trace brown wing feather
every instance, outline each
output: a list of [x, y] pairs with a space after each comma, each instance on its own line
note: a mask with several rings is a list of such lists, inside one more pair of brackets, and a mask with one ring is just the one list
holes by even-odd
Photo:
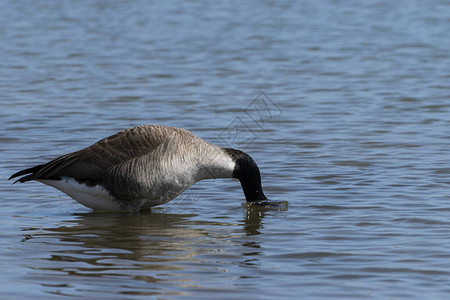
[[185, 134], [190, 132], [180, 128], [155, 125], [144, 125], [124, 130], [101, 140], [89, 147], [57, 158], [47, 163], [18, 172], [12, 175], [10, 179], [21, 175], [30, 174], [19, 179], [18, 181], [23, 182], [30, 180], [43, 179], [50, 179], [62, 176], [69, 176], [76, 179], [83, 180], [98, 180], [102, 179], [106, 171], [111, 168], [127, 161], [150, 153], [163, 143], [168, 136], [175, 131]]

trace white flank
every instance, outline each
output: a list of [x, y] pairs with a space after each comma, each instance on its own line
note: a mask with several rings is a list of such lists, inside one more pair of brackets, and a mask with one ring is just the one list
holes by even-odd
[[61, 180], [38, 180], [38, 181], [55, 188], [65, 193], [80, 203], [85, 206], [93, 209], [97, 211], [119, 211], [123, 210], [118, 203], [103, 187], [99, 185], [92, 187], [86, 185], [78, 182], [72, 178], [66, 177], [62, 177]]

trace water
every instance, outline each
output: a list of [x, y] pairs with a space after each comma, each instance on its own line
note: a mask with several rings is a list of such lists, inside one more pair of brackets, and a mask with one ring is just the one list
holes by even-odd
[[[3, 299], [60, 299], [237, 298], [279, 299], [287, 298], [422, 299], [448, 299], [450, 295], [450, 170], [449, 163], [450, 129], [450, 40], [448, 36], [450, 8], [449, 1], [293, 1], [201, 2], [97, 1], [87, 2], [1, 1], [0, 118], [1, 209], [0, 214], [0, 293]], [[155, 124], [185, 127], [210, 142], [242, 149], [251, 154], [262, 170], [264, 192], [273, 201], [289, 201], [288, 210], [241, 206], [245, 200], [238, 181], [222, 180], [200, 182], [168, 204], [142, 214], [95, 214], [56, 190], [38, 183], [12, 184], [6, 179], [14, 172], [86, 146], [116, 131], [140, 124]]]

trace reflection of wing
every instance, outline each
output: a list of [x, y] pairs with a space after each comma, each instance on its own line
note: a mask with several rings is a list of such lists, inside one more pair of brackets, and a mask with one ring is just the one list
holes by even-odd
[[93, 182], [98, 182], [102, 180], [108, 170], [146, 155], [150, 154], [162, 144], [173, 132], [181, 132], [185, 135], [187, 131], [177, 128], [154, 125], [145, 125], [128, 129], [101, 140], [89, 147], [57, 158], [45, 164], [39, 165], [13, 174], [10, 179], [16, 177], [24, 175], [18, 181], [23, 182], [31, 180], [46, 179], [58, 179], [63, 176], [70, 177], [80, 181]]

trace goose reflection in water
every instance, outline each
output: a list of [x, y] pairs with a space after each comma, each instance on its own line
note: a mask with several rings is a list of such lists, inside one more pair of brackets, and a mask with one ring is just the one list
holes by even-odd
[[54, 228], [36, 229], [26, 229], [25, 242], [42, 243], [44, 247], [51, 247], [50, 257], [40, 259], [31, 266], [33, 276], [52, 276], [53, 285], [47, 287], [51, 294], [56, 286], [59, 292], [74, 296], [80, 295], [73, 289], [91, 289], [103, 282], [109, 287], [117, 280], [113, 293], [138, 294], [178, 294], [177, 288], [196, 289], [202, 288], [201, 283], [192, 281], [190, 274], [202, 272], [222, 272], [231, 266], [248, 267], [254, 268], [258, 265], [260, 244], [255, 240], [249, 241], [247, 236], [260, 234], [265, 213], [264, 209], [249, 208], [244, 211], [245, 216], [238, 226], [235, 222], [203, 220], [197, 214], [177, 214], [150, 212], [136, 214], [120, 213], [92, 213], [74, 214], [75, 218], [65, 221], [66, 225]]

